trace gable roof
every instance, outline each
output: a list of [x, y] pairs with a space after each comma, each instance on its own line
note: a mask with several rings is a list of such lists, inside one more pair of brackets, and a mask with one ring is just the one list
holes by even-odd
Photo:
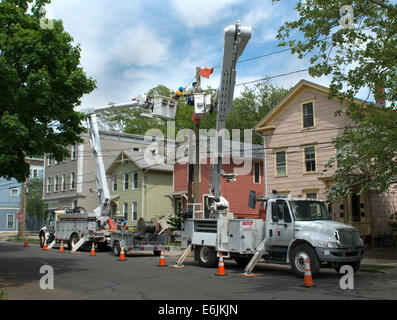
[[106, 172], [107, 174], [111, 174], [118, 165], [120, 165], [120, 160], [123, 155], [131, 161], [140, 169], [147, 169], [153, 171], [173, 172], [173, 165], [168, 164], [164, 163], [163, 157], [154, 156], [150, 158], [150, 161], [147, 161], [146, 156], [144, 152], [128, 151], [123, 151], [118, 155], [108, 168]]
[[[257, 131], [261, 131], [273, 129], [274, 128], [268, 125], [279, 115], [281, 111], [285, 109], [293, 99], [305, 89], [309, 88], [318, 92], [324, 94], [328, 96], [330, 88], [323, 86], [307, 80], [302, 79], [292, 88], [290, 90], [284, 98], [270, 111], [255, 125], [253, 129]], [[360, 103], [365, 103], [365, 101], [355, 98], [355, 102]]]

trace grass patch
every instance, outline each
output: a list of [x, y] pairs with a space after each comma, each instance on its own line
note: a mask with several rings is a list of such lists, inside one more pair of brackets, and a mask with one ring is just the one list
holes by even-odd
[[391, 266], [386, 266], [370, 265], [361, 265], [360, 268], [374, 270], [387, 270], [396, 268], [397, 267]]
[[[18, 238], [11, 238], [7, 239], [7, 241], [12, 242], [25, 242], [26, 240], [26, 238], [16, 237]], [[40, 243], [40, 239], [32, 238], [28, 238], [28, 242], [31, 243], [35, 243], [39, 244]]]
[[7, 294], [4, 290], [0, 290], [0, 300], [7, 300], [6, 295], [7, 297]]

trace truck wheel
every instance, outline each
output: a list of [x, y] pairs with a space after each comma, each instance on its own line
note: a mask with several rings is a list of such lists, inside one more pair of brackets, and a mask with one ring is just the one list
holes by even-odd
[[113, 245], [113, 252], [115, 256], [120, 256], [121, 248], [120, 244], [117, 240]]
[[44, 233], [41, 233], [40, 236], [40, 246], [42, 249], [44, 245], [45, 237]]
[[310, 262], [310, 268], [312, 276], [316, 276], [319, 271], [321, 265], [316, 253], [312, 247], [307, 244], [300, 244], [292, 248], [290, 256], [290, 261], [291, 267], [293, 271], [296, 275], [300, 277], [304, 277], [305, 270], [306, 264], [306, 259], [309, 258]]
[[217, 259], [215, 250], [213, 247], [201, 246], [200, 247], [196, 247], [198, 260], [200, 265], [206, 267], [215, 267], [217, 264]]
[[79, 236], [77, 234], [73, 234], [71, 237], [69, 242], [68, 245], [69, 250], [72, 250], [73, 248], [79, 240]]
[[355, 273], [359, 270], [361, 262], [362, 261], [359, 261], [355, 262], [343, 263], [339, 265], [334, 267], [334, 268], [339, 275], [340, 271], [340, 270], [343, 265], [350, 265], [353, 269], [354, 273]]
[[250, 261], [252, 259], [249, 257], [235, 257], [234, 259], [239, 266], [240, 267], [245, 268]]

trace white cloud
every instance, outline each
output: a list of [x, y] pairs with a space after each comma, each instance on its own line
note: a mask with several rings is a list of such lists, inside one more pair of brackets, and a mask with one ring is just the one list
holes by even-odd
[[109, 48], [114, 58], [118, 60], [123, 65], [153, 66], [161, 65], [165, 63], [168, 56], [170, 40], [160, 36], [146, 26], [140, 23], [139, 25], [122, 31], [115, 39], [113, 45]]
[[178, 0], [171, 0], [171, 5], [174, 9], [176, 13], [178, 19], [185, 25], [189, 28], [203, 27], [214, 24], [228, 15], [232, 6], [237, 4], [243, 2], [242, 0], [186, 0], [182, 1]]

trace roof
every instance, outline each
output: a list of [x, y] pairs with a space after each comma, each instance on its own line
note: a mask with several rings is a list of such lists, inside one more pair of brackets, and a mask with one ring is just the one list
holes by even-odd
[[[274, 127], [270, 126], [273, 120], [279, 115], [281, 111], [285, 109], [296, 96], [304, 90], [308, 88], [312, 89], [318, 92], [328, 95], [330, 91], [330, 88], [317, 84], [313, 82], [302, 79], [292, 88], [290, 90], [284, 98], [269, 112], [254, 126], [254, 130], [259, 131], [274, 129]], [[366, 103], [365, 101], [357, 98], [354, 98], [355, 102], [360, 103]]]
[[109, 174], [120, 164], [119, 160], [122, 155], [124, 155], [136, 165], [140, 169], [147, 169], [153, 171], [173, 172], [173, 165], [164, 163], [164, 158], [157, 156], [153, 156], [149, 154], [143, 152], [129, 151], [124, 151], [119, 154], [107, 169], [107, 174]]

